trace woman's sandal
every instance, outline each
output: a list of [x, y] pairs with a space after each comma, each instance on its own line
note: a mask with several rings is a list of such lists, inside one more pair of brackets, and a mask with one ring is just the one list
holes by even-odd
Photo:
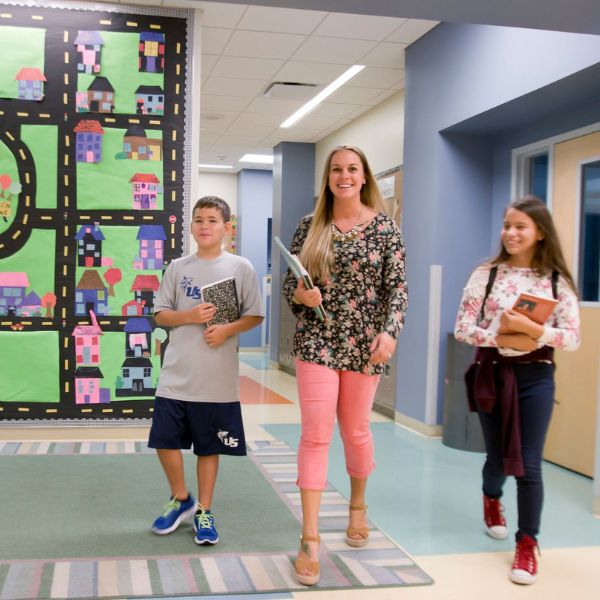
[[[301, 536], [301, 553], [296, 559], [294, 567], [297, 580], [301, 585], [312, 586], [319, 582], [320, 574], [320, 568], [319, 561], [311, 559], [308, 553], [308, 548], [303, 547], [306, 542], [320, 542], [320, 536]], [[311, 574], [303, 574], [302, 571], [309, 571]]]
[[[364, 546], [368, 543], [369, 533], [368, 527], [356, 527], [348, 526], [345, 540], [348, 545], [354, 547], [360, 547]], [[363, 511], [366, 515], [367, 505], [351, 505], [349, 505], [349, 511]]]

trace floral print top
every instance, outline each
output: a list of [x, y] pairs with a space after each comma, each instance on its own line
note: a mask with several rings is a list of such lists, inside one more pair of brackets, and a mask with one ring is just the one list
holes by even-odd
[[[481, 307], [489, 277], [491, 265], [480, 266], [473, 272], [464, 289], [455, 326], [455, 336], [457, 340], [476, 346], [496, 347], [495, 338], [500, 316], [504, 310], [512, 307], [520, 293], [528, 293], [553, 298], [551, 275], [539, 277], [532, 268], [515, 267], [505, 264], [499, 264], [495, 281], [485, 303], [484, 316], [480, 323]], [[580, 344], [580, 323], [578, 303], [576, 295], [563, 277], [559, 276], [557, 284], [557, 304], [545, 325], [545, 331], [538, 341], [538, 347], [548, 346], [565, 350], [575, 350]], [[498, 348], [499, 353], [506, 356], [518, 356], [526, 353], [508, 348]]]
[[[355, 371], [367, 374], [379, 374], [383, 372], [384, 364], [369, 365], [371, 343], [377, 334], [384, 332], [396, 339], [403, 327], [408, 298], [405, 270], [405, 251], [401, 233], [394, 220], [379, 212], [355, 239], [334, 241], [335, 269], [327, 282], [315, 281], [315, 285], [320, 288], [327, 320], [320, 321], [312, 308], [292, 302], [292, 298], [297, 285], [296, 279], [289, 269], [283, 284], [283, 293], [291, 309], [298, 318], [294, 342], [293, 353], [298, 359], [322, 365], [332, 369]], [[312, 221], [312, 216], [307, 216], [300, 221], [290, 247], [292, 253], [299, 254]]]

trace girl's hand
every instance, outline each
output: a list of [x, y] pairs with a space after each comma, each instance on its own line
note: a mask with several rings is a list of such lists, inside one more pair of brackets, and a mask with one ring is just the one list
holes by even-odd
[[305, 288], [303, 280], [299, 278], [293, 297], [296, 302], [307, 306], [313, 308], [320, 305], [322, 302], [321, 290], [316, 286], [310, 289]]
[[544, 333], [544, 326], [533, 321], [526, 316], [518, 312], [511, 309], [508, 309], [503, 312], [500, 318], [500, 327], [499, 332], [505, 333], [506, 332], [522, 333], [532, 338], [537, 339]]
[[388, 334], [383, 332], [376, 335], [370, 346], [370, 355], [370, 364], [385, 363], [389, 361], [396, 348], [396, 341]]

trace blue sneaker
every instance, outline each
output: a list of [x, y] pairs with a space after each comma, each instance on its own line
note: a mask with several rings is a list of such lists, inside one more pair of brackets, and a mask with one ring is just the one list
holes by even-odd
[[193, 522], [196, 533], [195, 538], [195, 543], [200, 545], [207, 544], [215, 544], [220, 540], [214, 523], [214, 516], [210, 510], [206, 510], [199, 504]]
[[190, 493], [188, 500], [182, 501], [172, 498], [164, 505], [162, 514], [153, 522], [151, 530], [158, 535], [163, 535], [168, 534], [177, 529], [181, 522], [195, 513], [196, 501]]

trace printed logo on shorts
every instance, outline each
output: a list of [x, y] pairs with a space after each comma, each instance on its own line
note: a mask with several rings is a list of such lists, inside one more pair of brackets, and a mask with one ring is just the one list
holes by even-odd
[[229, 435], [229, 432], [225, 431], [219, 430], [218, 437], [223, 444], [231, 448], [238, 448], [239, 438], [235, 438]]
[[194, 299], [201, 300], [201, 292], [198, 286], [192, 286], [193, 278], [191, 277], [183, 276], [180, 282], [179, 287], [185, 290], [186, 295]]

